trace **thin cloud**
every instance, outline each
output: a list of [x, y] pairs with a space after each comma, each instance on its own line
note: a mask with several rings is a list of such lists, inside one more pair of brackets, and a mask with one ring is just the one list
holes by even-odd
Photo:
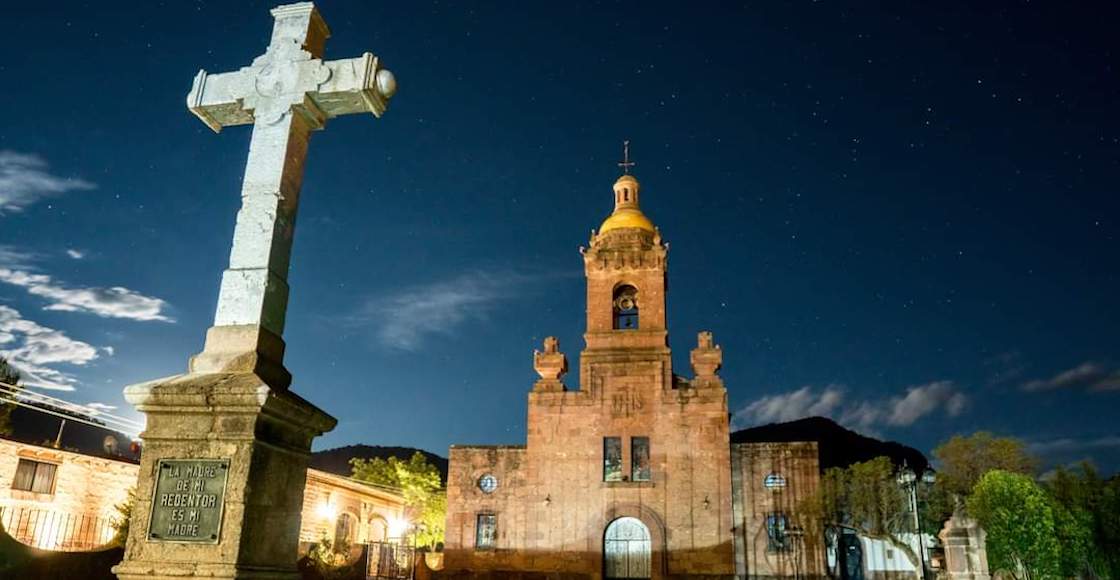
[[1090, 391], [1113, 391], [1120, 390], [1120, 369], [1111, 369], [1097, 362], [1087, 361], [1075, 367], [1062, 371], [1047, 379], [1035, 379], [1022, 384], [1020, 388], [1024, 391], [1033, 392], [1066, 389], [1082, 389]]
[[98, 349], [88, 343], [70, 338], [61, 331], [43, 326], [26, 319], [15, 309], [7, 306], [0, 306], [0, 354], [22, 374], [22, 384], [46, 389], [73, 391], [77, 379], [65, 371], [57, 369], [54, 365], [62, 364], [82, 366], [98, 358]]
[[76, 249], [71, 248], [66, 250], [66, 255], [75, 260], [80, 260], [86, 258], [86, 252]]
[[96, 186], [92, 183], [81, 179], [61, 177], [50, 173], [48, 163], [38, 155], [22, 153], [9, 150], [0, 150], [0, 214], [7, 212], [19, 212], [31, 205], [45, 198], [59, 196], [69, 191], [94, 189]]
[[781, 394], [765, 396], [752, 402], [736, 413], [733, 419], [742, 424], [759, 424], [790, 421], [811, 416], [832, 416], [843, 401], [844, 395], [842, 387], [831, 385], [818, 392], [809, 386]]
[[1032, 441], [1027, 444], [1027, 449], [1034, 454], [1046, 457], [1060, 455], [1077, 454], [1096, 449], [1120, 448], [1120, 436], [1104, 436], [1095, 438], [1062, 438], [1044, 441]]
[[108, 412], [117, 409], [117, 406], [107, 404], [98, 402], [93, 402], [88, 404], [84, 406], [90, 411], [90, 415], [96, 416], [102, 412]]
[[846, 425], [871, 433], [882, 427], [907, 427], [934, 413], [942, 413], [955, 418], [967, 408], [968, 398], [950, 381], [936, 381], [927, 384], [908, 387], [899, 395], [879, 400], [852, 400], [843, 386], [830, 385], [818, 390], [808, 385], [786, 393], [765, 396], [748, 404], [734, 414], [733, 423], [737, 428], [769, 423], [789, 421], [812, 416], [830, 417]]
[[50, 275], [8, 268], [0, 267], [0, 281], [24, 288], [31, 294], [47, 299], [50, 303], [43, 309], [52, 311], [85, 312], [108, 318], [120, 318], [144, 321], [175, 322], [172, 318], [163, 313], [169, 305], [162, 299], [147, 296], [127, 288], [116, 286], [107, 288], [89, 287], [66, 287], [54, 281]]
[[958, 416], [964, 409], [967, 402], [965, 395], [957, 390], [951, 381], [938, 381], [924, 385], [909, 387], [903, 397], [893, 399], [888, 406], [889, 412], [886, 416], [886, 422], [893, 426], [908, 426], [927, 415], [943, 409], [949, 416]]
[[353, 324], [374, 326], [376, 342], [387, 348], [402, 351], [418, 351], [427, 340], [439, 336], [453, 336], [469, 321], [486, 320], [495, 306], [502, 301], [513, 299], [524, 287], [542, 278], [509, 272], [494, 273], [475, 271], [452, 278], [409, 288], [393, 294], [369, 299], [357, 314], [349, 321]]
[[11, 245], [0, 245], [0, 266], [2, 266], [19, 269], [31, 269], [33, 263], [37, 261], [40, 257], [38, 254], [26, 251]]

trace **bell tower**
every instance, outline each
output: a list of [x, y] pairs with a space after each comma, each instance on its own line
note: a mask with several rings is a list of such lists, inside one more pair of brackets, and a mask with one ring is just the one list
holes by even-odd
[[[710, 332], [700, 332], [690, 358], [692, 378], [674, 375], [668, 339], [666, 299], [667, 245], [640, 205], [641, 188], [625, 155], [622, 175], [613, 183], [613, 210], [581, 250], [587, 280], [585, 345], [579, 357], [579, 386], [570, 390], [563, 379], [569, 363], [556, 338], [548, 337], [533, 355], [533, 367], [540, 377], [527, 395], [526, 446], [452, 446], [449, 463], [445, 571], [533, 572], [525, 576], [577, 576], [590, 580], [630, 577], [663, 580], [678, 578], [731, 578], [735, 573], [733, 542], [747, 533], [734, 527], [733, 493], [727, 393], [719, 374], [724, 354]], [[767, 529], [761, 525], [750, 529], [750, 537], [760, 536], [765, 550]], [[502, 549], [501, 558], [486, 553], [488, 548]]]
[[640, 183], [629, 171], [629, 160], [621, 164], [627, 171], [614, 183], [614, 210], [590, 238], [590, 247], [583, 250], [587, 287], [585, 347], [580, 360], [582, 389], [594, 388], [595, 376], [624, 374], [637, 363], [648, 369], [652, 363], [663, 382], [662, 388], [671, 387], [672, 375], [667, 337], [666, 304], [666, 269], [667, 249], [657, 229], [641, 210], [639, 205]]

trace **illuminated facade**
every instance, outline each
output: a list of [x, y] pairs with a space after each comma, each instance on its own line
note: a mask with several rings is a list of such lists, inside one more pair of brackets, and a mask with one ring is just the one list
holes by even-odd
[[[129, 491], [136, 485], [139, 465], [126, 460], [101, 457], [4, 439], [0, 439], [0, 523], [9, 534], [25, 544], [50, 550], [86, 550], [105, 545], [113, 539], [115, 521], [120, 517], [115, 507], [127, 501]], [[305, 487], [300, 536], [302, 546], [327, 538], [337, 543], [341, 539], [351, 544], [402, 538], [407, 526], [403, 497], [395, 491], [309, 468]]]
[[[614, 209], [582, 251], [587, 286], [585, 347], [579, 359], [579, 386], [569, 389], [561, 380], [569, 365], [555, 338], [545, 339], [543, 349], [534, 354], [534, 365], [540, 377], [529, 394], [526, 446], [452, 446], [450, 455], [445, 575], [516, 576], [528, 573], [590, 578], [732, 577], [803, 577], [819, 574], [822, 566], [786, 533], [796, 522], [788, 506], [796, 497], [769, 489], [738, 461], [733, 490], [732, 455], [741, 458], [744, 452], [730, 445], [727, 392], [718, 373], [724, 354], [709, 332], [701, 332], [690, 356], [693, 377], [675, 375], [668, 340], [666, 306], [668, 246], [639, 205], [640, 184], [628, 173], [614, 183]], [[783, 476], [797, 481], [796, 489], [812, 489], [817, 479], [816, 445], [807, 444], [812, 460]], [[763, 559], [745, 549], [771, 533], [775, 541], [762, 544]]]

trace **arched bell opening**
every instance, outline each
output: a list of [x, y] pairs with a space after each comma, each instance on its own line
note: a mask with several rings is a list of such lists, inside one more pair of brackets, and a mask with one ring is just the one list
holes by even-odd
[[626, 283], [617, 287], [614, 291], [612, 305], [613, 313], [613, 329], [618, 330], [637, 330], [639, 326], [639, 312], [638, 289]]

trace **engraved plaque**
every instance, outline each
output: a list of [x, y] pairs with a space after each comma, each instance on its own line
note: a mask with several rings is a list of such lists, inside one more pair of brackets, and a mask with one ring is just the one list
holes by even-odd
[[229, 459], [163, 459], [158, 462], [156, 483], [148, 532], [148, 541], [204, 543], [217, 544], [219, 539], [224, 506], [224, 497], [229, 466]]

